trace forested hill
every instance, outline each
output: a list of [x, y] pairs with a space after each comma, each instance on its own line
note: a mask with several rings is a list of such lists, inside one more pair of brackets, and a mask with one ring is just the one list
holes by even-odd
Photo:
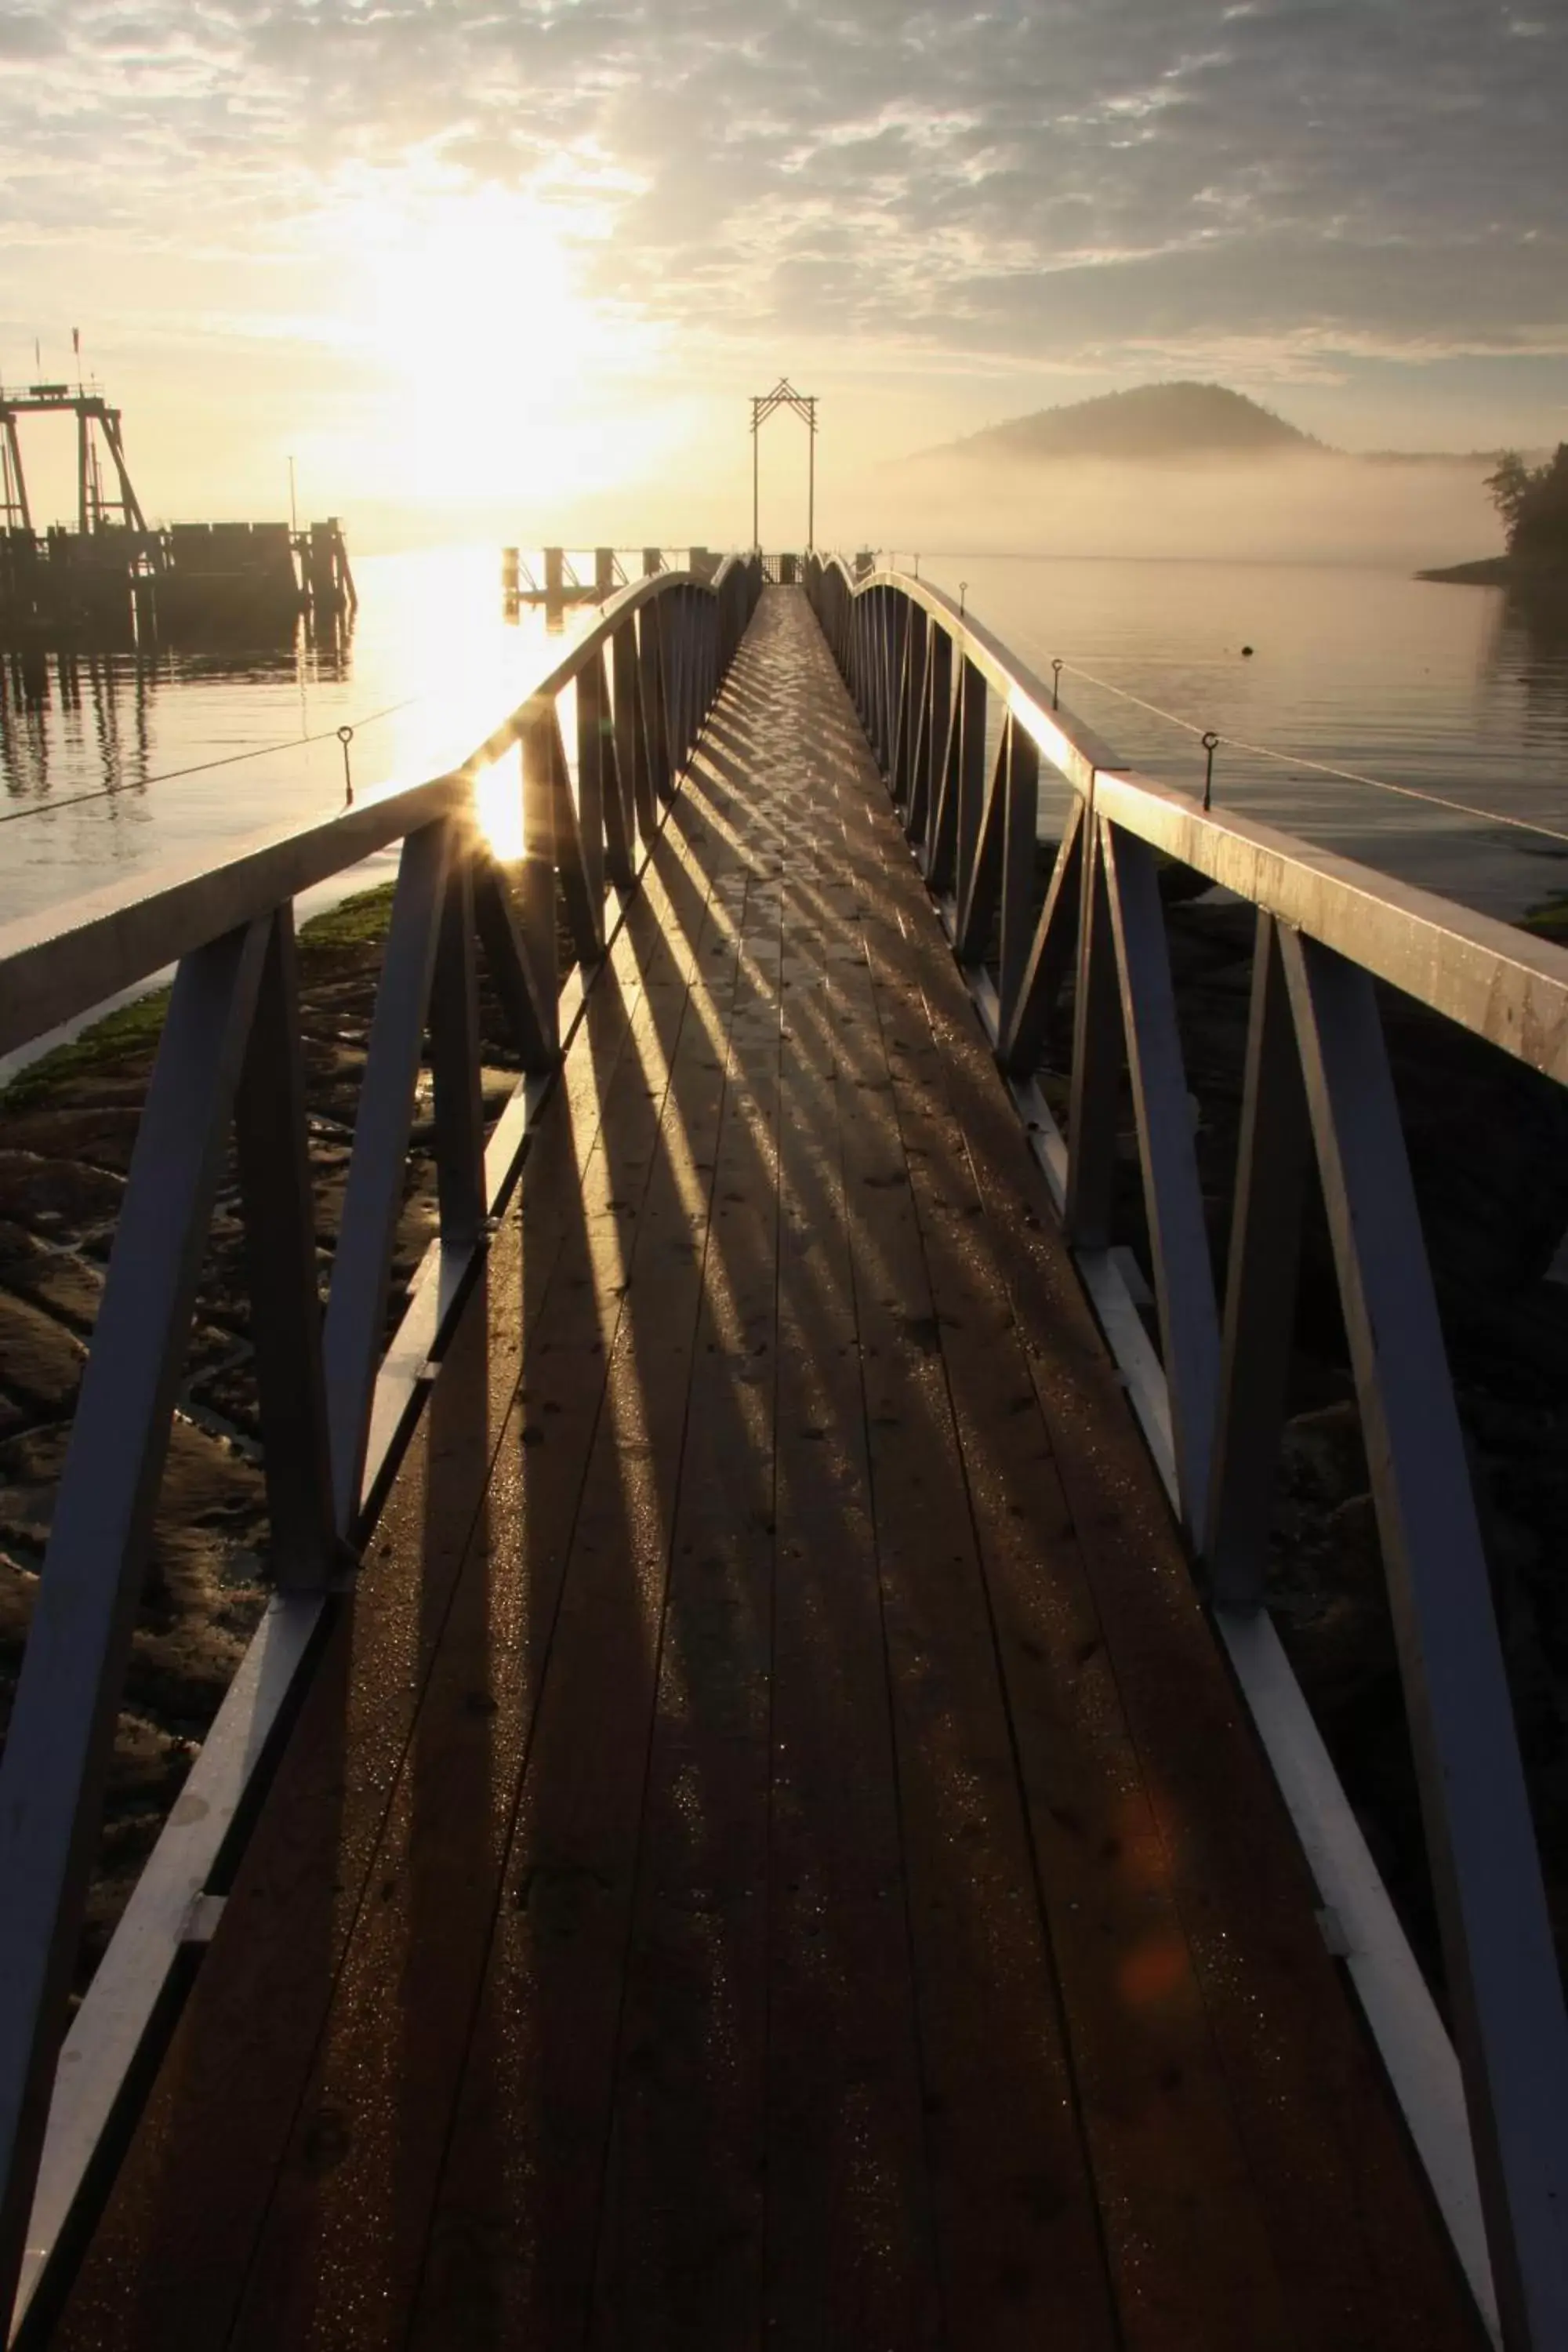
[[922, 453], [921, 460], [1021, 461], [1086, 458], [1167, 460], [1199, 456], [1262, 456], [1318, 451], [1324, 446], [1245, 395], [1214, 383], [1175, 382], [1142, 387], [1015, 418], [942, 448]]

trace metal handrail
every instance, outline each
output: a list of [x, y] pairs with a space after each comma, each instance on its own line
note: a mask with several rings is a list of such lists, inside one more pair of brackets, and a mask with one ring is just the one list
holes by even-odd
[[468, 810], [479, 778], [521, 742], [533, 719], [594, 664], [605, 658], [644, 609], [686, 593], [711, 597], [719, 610], [750, 572], [749, 563], [730, 556], [707, 588], [691, 574], [665, 573], [635, 582], [606, 602], [596, 618], [457, 769], [414, 784], [363, 793], [353, 805], [316, 820], [262, 830], [201, 867], [139, 876], [0, 926], [0, 1057], [166, 968], [196, 945], [350, 868], [427, 823]]
[[[175, 970], [58, 1494], [0, 1774], [0, 2308], [23, 2315], [41, 2281], [146, 2035], [244, 1798], [333, 1592], [341, 1589], [498, 1213], [515, 1181], [540, 1106], [761, 592], [756, 556], [729, 559], [710, 582], [671, 572], [627, 586], [457, 771], [240, 845], [205, 870], [142, 877], [0, 930], [0, 1054], [16, 1049], [172, 965]], [[68, 2000], [121, 1690], [203, 1255], [231, 1124], [237, 1153], [276, 1593], [67, 2036]], [[325, 1310], [319, 1298], [305, 1109], [293, 900], [397, 840], [401, 852]], [[408, 1143], [426, 1031], [433, 1087], [439, 1227], [390, 1349], [382, 1343]], [[476, 941], [512, 1032], [524, 1075], [487, 1137], [481, 1112]], [[525, 851], [515, 883], [488, 847], [473, 815], [479, 778], [517, 751]], [[566, 757], [557, 702], [568, 686], [576, 695], [576, 776]], [[564, 982], [557, 977], [557, 903], [575, 952]]]
[[[930, 583], [884, 570], [856, 580], [841, 561], [809, 558], [804, 579], [1060, 1211], [1069, 1244], [1189, 1543], [1205, 1568], [1215, 1617], [1484, 2318], [1509, 2352], [1568, 2345], [1568, 2028], [1478, 1518], [1373, 983], [1384, 981], [1559, 1083], [1568, 1083], [1568, 951], [1157, 782], [1128, 767], [986, 630]], [[1264, 1607], [1263, 1574], [1284, 1414], [1304, 1189], [1315, 1160], [1327, 1212], [1397, 1641], [1454, 2020], [1457, 2061]], [[1221, 1302], [1214, 1280], [1156, 866], [1163, 852], [1257, 908], [1251, 1009], [1229, 1262]], [[1111, 1192], [1124, 1070], [1130, 1081], [1151, 1244], [1161, 1349], [1152, 1349], [1111, 1246]], [[1064, 1135], [1036, 1077], [1055, 1006], [1072, 980], [1069, 1115]], [[1055, 869], [1037, 906], [1034, 872], [1047, 771], [1068, 789]]]
[[[1054, 689], [941, 589], [906, 574], [879, 571], [857, 583], [840, 557], [815, 565], [822, 599], [837, 601], [837, 582], [847, 595], [895, 594], [940, 629], [958, 661], [972, 668], [1052, 769], [1081, 796], [1096, 790], [1102, 811], [1126, 830], [1194, 869], [1547, 1075], [1568, 1084], [1568, 950], [1269, 826], [1219, 810], [1203, 811], [1200, 800], [1132, 769], [1092, 729], [1056, 703]], [[841, 616], [829, 610], [831, 638]]]

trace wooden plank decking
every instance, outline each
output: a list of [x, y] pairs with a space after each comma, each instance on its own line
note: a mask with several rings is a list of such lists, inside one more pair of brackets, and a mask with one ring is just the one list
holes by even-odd
[[554, 1102], [377, 1532], [355, 1603], [338, 1623], [54, 2342], [71, 2347], [740, 2347], [1251, 2352], [1473, 2346], [1480, 2338], [1314, 1914], [1310, 1887], [1196, 1602], [1164, 1508], [978, 1030], [816, 624], [798, 591], [768, 592], [588, 1011]]

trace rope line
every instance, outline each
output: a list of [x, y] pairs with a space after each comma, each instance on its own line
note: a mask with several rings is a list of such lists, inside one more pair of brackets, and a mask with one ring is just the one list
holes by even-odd
[[[330, 729], [244, 750], [143, 779], [140, 786], [130, 781], [64, 798], [41, 801], [30, 806], [0, 814], [0, 824], [50, 814], [81, 804], [120, 795], [126, 791], [149, 789], [153, 785], [206, 772], [253, 759], [331, 740], [342, 740], [340, 728]], [[420, 698], [412, 696], [365, 716], [356, 725], [366, 726], [406, 709]]]
[[1400, 784], [1360, 772], [1208, 730], [1065, 659], [1060, 666], [1064, 671], [1198, 739], [1207, 749], [1206, 737], [1215, 734], [1215, 742], [1277, 764], [1355, 783], [1447, 811], [1485, 824], [1509, 827], [1568, 845], [1568, 832], [1501, 812], [1484, 810], [1420, 788]]

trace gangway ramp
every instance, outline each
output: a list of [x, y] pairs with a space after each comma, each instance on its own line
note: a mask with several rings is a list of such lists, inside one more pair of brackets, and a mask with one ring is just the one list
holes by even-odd
[[604, 964], [374, 1531], [356, 1592], [341, 1609], [51, 2343], [71, 2352], [230, 2347], [934, 2347], [1446, 2349], [1486, 2340], [1320, 1916], [1320, 1902], [992, 1053], [805, 594], [765, 589]]

